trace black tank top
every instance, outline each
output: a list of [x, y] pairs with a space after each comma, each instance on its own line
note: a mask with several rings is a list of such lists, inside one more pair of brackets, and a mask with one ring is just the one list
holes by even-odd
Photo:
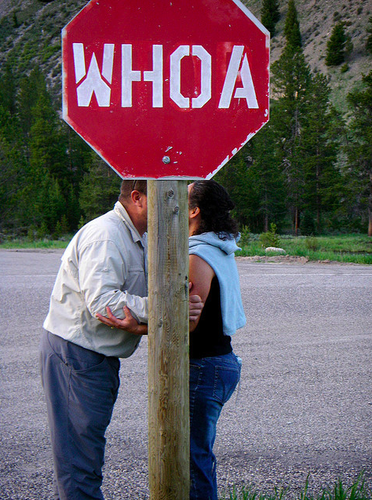
[[223, 334], [223, 328], [220, 298], [220, 288], [216, 275], [212, 280], [209, 294], [206, 301], [198, 324], [195, 330], [190, 333], [190, 358], [197, 358], [210, 357], [222, 355], [232, 352], [231, 341], [231, 337]]

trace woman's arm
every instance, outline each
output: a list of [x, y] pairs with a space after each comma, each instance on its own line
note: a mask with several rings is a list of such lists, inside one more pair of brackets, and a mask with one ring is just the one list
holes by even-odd
[[[209, 294], [212, 280], [215, 275], [214, 271], [210, 265], [206, 263], [203, 259], [195, 255], [189, 255], [189, 279], [192, 284], [191, 293], [200, 296], [201, 300], [204, 305]], [[199, 322], [200, 318], [200, 314], [195, 320], [190, 317], [190, 331], [194, 330]]]

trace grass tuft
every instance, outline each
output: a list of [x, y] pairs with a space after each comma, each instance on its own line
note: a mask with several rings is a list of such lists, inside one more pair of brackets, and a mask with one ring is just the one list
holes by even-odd
[[372, 490], [366, 484], [364, 471], [359, 475], [354, 484], [349, 487], [345, 487], [341, 480], [336, 481], [334, 487], [327, 490], [323, 490], [315, 496], [309, 494], [309, 479], [310, 475], [308, 475], [303, 489], [300, 493], [296, 494], [288, 488], [274, 488], [273, 493], [260, 493], [251, 486], [244, 486], [239, 490], [235, 487], [224, 496], [219, 499], [222, 500], [308, 500], [372, 500]]

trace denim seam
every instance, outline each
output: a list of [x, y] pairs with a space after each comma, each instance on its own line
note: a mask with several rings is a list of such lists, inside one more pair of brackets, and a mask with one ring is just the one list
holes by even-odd
[[[202, 361], [201, 365], [195, 365], [195, 369], [196, 367], [198, 370], [198, 375], [197, 382], [195, 388], [195, 389], [192, 394], [193, 394], [193, 396], [189, 401], [190, 406], [190, 410], [193, 410], [195, 402], [196, 393], [200, 385], [200, 378], [202, 374], [202, 370], [203, 368], [202, 364], [205, 363]], [[190, 426], [191, 424], [191, 419], [190, 421]]]

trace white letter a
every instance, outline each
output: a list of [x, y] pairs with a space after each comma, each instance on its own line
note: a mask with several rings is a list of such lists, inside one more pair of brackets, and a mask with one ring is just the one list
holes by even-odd
[[[230, 107], [232, 97], [239, 71], [241, 61], [243, 56], [244, 46], [234, 46], [229, 64], [219, 104], [219, 108], [226, 109]], [[258, 105], [257, 100], [247, 56], [245, 53], [241, 67], [240, 74], [243, 86], [235, 90], [234, 98], [245, 98], [247, 103], [248, 108], [254, 109], [258, 109]]]

